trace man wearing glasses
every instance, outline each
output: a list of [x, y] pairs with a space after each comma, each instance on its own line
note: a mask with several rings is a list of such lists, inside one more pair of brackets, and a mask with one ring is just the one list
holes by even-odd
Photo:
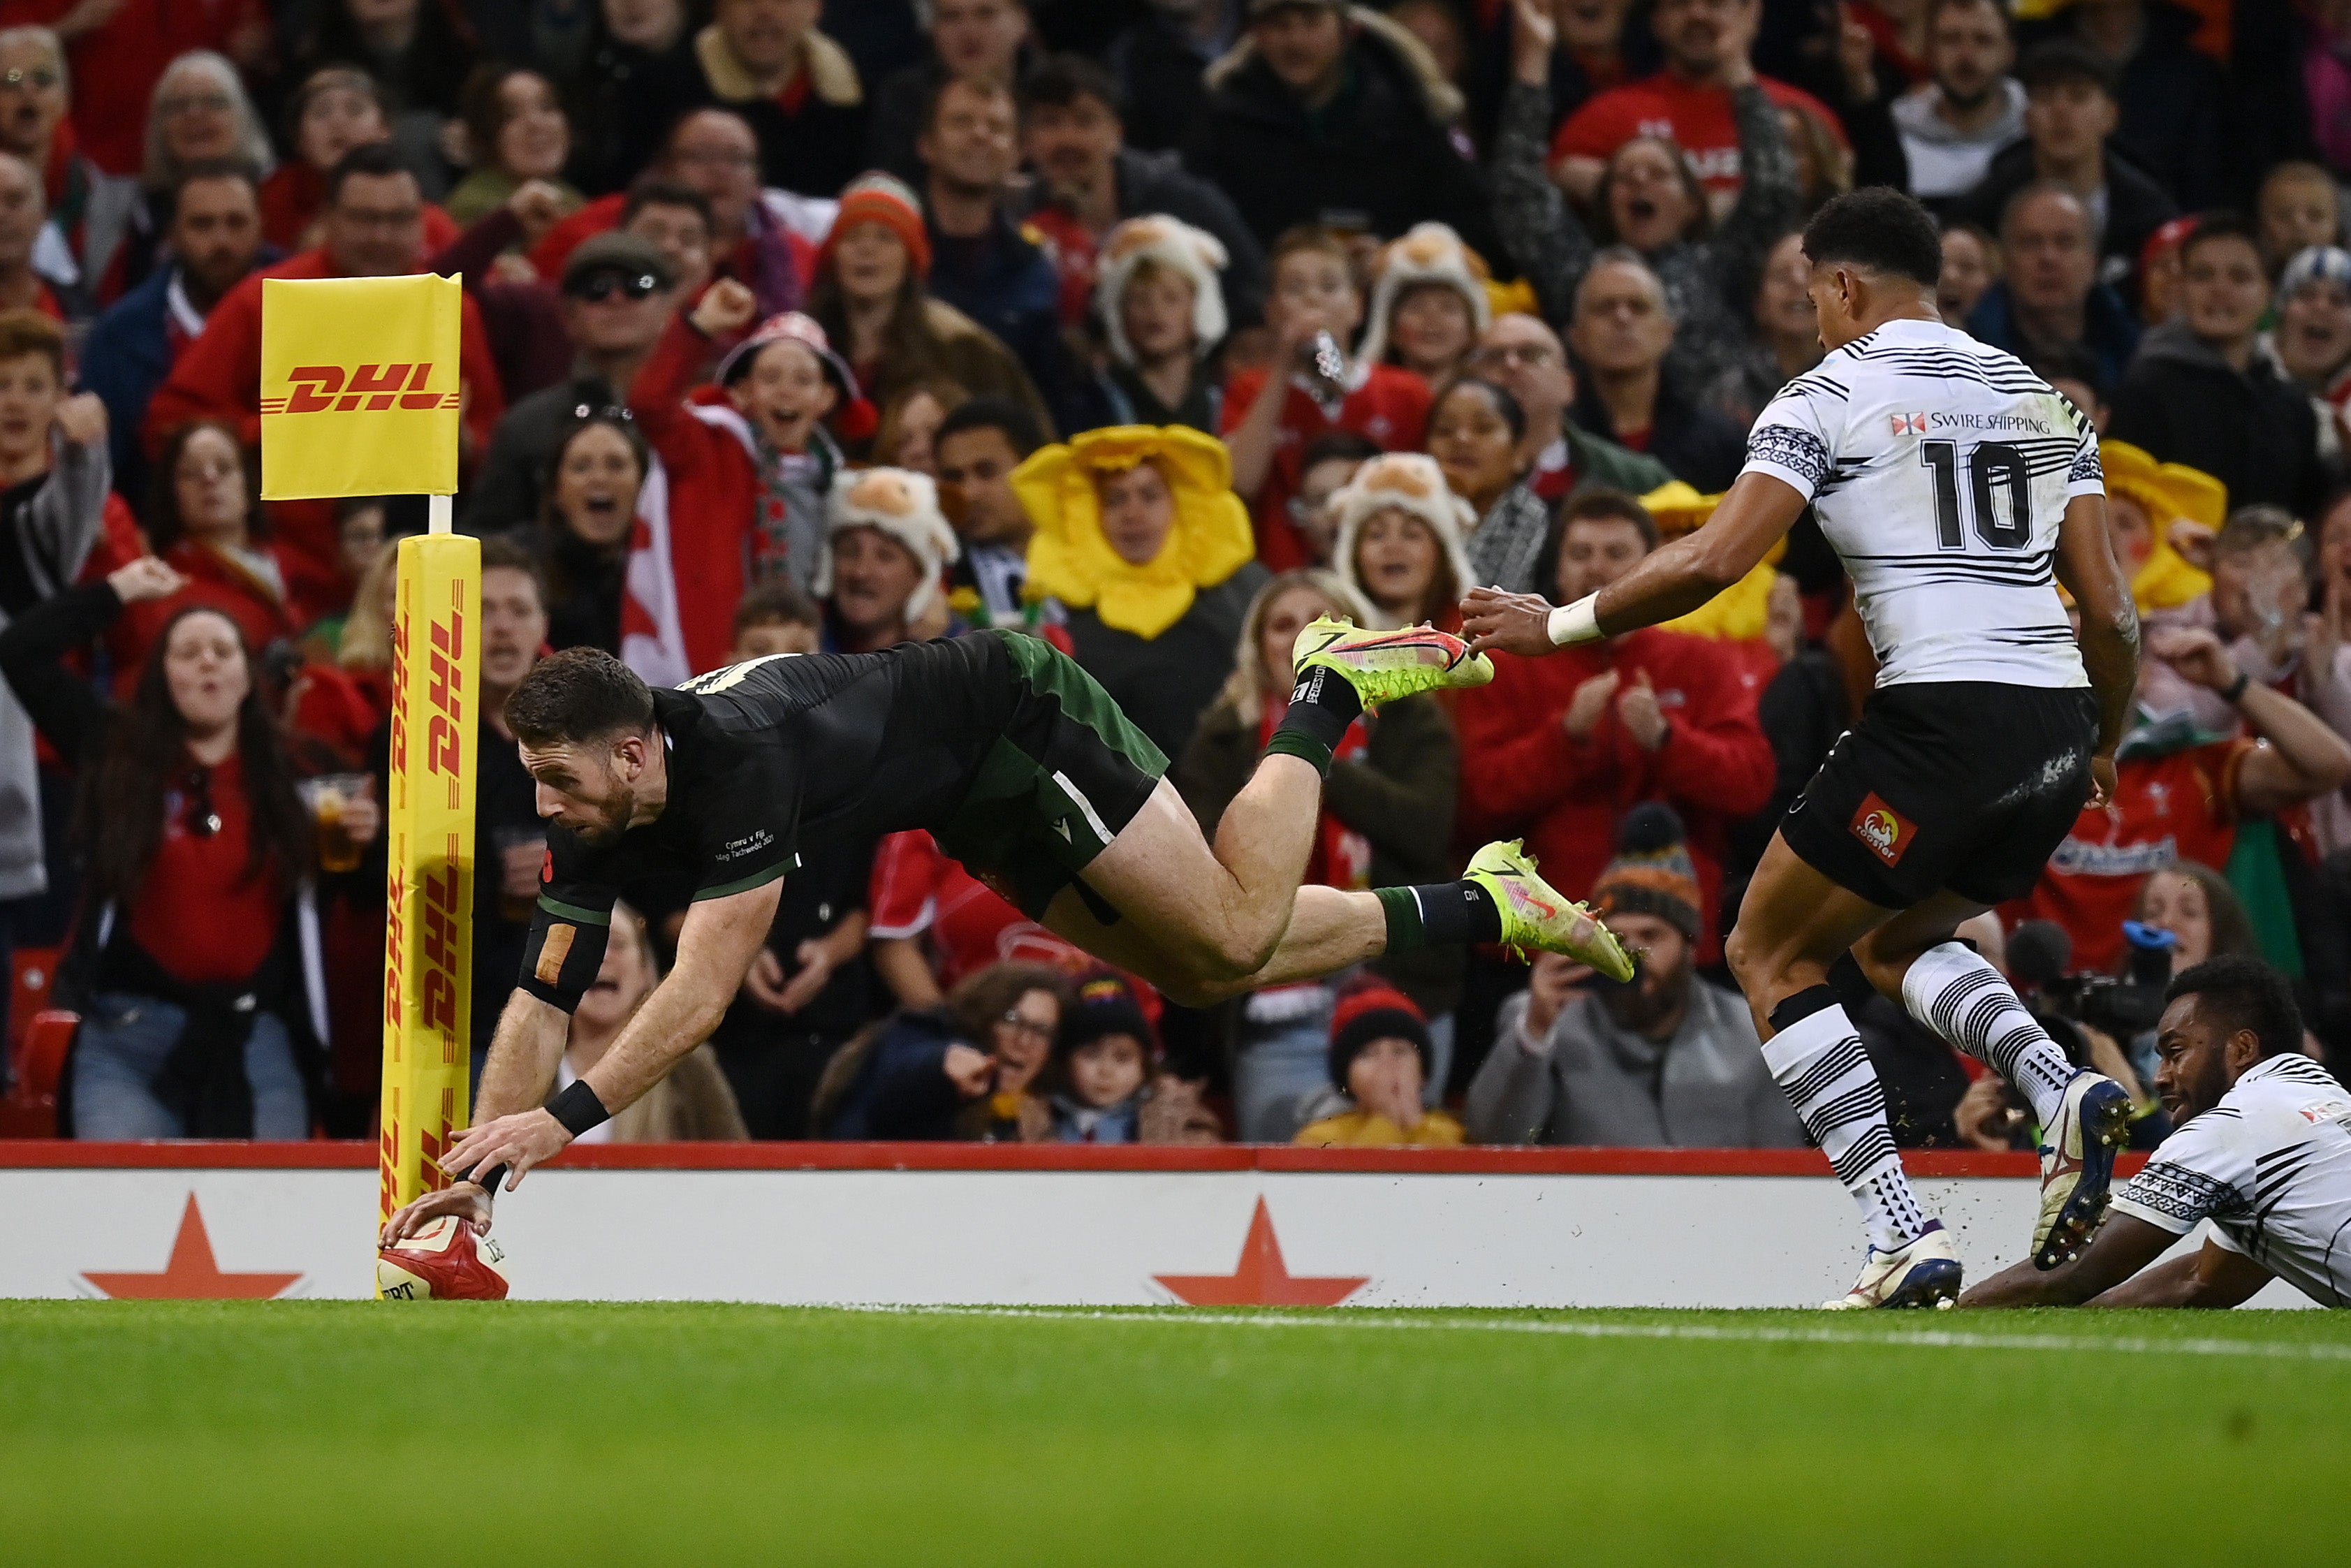
[[1518, 401], [1526, 416], [1528, 451], [1521, 455], [1532, 465], [1532, 486], [1546, 502], [1556, 503], [1574, 489], [1601, 485], [1639, 497], [1670, 481], [1672, 476], [1659, 462], [1577, 427], [1566, 415], [1576, 398], [1576, 382], [1560, 339], [1542, 319], [1514, 312], [1495, 319], [1470, 361], [1473, 373], [1503, 386]]

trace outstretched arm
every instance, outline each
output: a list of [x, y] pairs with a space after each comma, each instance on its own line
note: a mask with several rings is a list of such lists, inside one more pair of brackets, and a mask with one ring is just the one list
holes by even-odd
[[[693, 904], [680, 935], [678, 964], [640, 1007], [610, 1051], [581, 1080], [609, 1116], [636, 1101], [714, 1030], [738, 990], [772, 924], [783, 884], [779, 878], [754, 889]], [[528, 1169], [555, 1156], [575, 1135], [551, 1111], [538, 1105], [532, 1094], [544, 1094], [568, 1030], [568, 1016], [549, 1003], [517, 996], [500, 1022], [499, 1042], [506, 1043], [510, 1024], [517, 1030], [513, 1046], [502, 1062], [496, 1050], [484, 1082], [484, 1113], [515, 1107], [466, 1131], [440, 1162], [452, 1177], [511, 1166], [510, 1188], [518, 1186]]]
[[1651, 553], [1624, 577], [1598, 593], [1556, 612], [1540, 594], [1509, 594], [1489, 587], [1473, 588], [1463, 601], [1464, 630], [1475, 653], [1498, 649], [1530, 657], [1550, 653], [1557, 646], [1620, 634], [1688, 614], [1747, 576], [1801, 517], [1808, 501], [1795, 487], [1768, 474], [1753, 471], [1742, 474], [1704, 526]]
[[1961, 1307], [2077, 1306], [2098, 1297], [2106, 1305], [2127, 1304], [2103, 1298], [2145, 1269], [2180, 1239], [2176, 1234], [2127, 1214], [2112, 1214], [2085, 1250], [2074, 1260], [2043, 1272], [2028, 1258], [1966, 1291], [1959, 1301]]
[[2199, 1252], [2152, 1267], [2092, 1299], [2088, 1304], [2097, 1307], [2232, 1308], [2259, 1292], [2274, 1277], [2252, 1259], [2207, 1240]]

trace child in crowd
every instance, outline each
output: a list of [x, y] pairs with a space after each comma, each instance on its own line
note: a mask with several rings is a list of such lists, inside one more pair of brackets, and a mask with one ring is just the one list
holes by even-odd
[[1472, 580], [1462, 536], [1478, 520], [1470, 504], [1451, 493], [1438, 463], [1423, 454], [1387, 454], [1364, 464], [1349, 484], [1331, 497], [1330, 510], [1337, 524], [1336, 570], [1373, 607], [1372, 625], [1389, 628], [1428, 622], [1448, 629], [1458, 628], [1460, 598]]
[[1233, 486], [1253, 507], [1259, 560], [1271, 571], [1309, 564], [1312, 557], [1287, 504], [1299, 491], [1303, 453], [1317, 438], [1337, 429], [1358, 432], [1390, 452], [1418, 448], [1432, 400], [1427, 384], [1410, 371], [1349, 357], [1345, 347], [1364, 321], [1364, 307], [1345, 242], [1326, 228], [1304, 225], [1283, 234], [1273, 249], [1268, 321], [1279, 341], [1272, 367], [1240, 371], [1228, 383], [1220, 420], [1232, 454]]
[[1201, 1143], [1220, 1141], [1214, 1118], [1200, 1103], [1196, 1090], [1170, 1075], [1152, 1081], [1157, 1041], [1134, 992], [1121, 977], [1099, 970], [1079, 980], [1075, 1000], [1065, 1015], [1048, 1071], [1050, 1130], [1040, 1130], [1035, 1112], [1028, 1112], [1023, 1139], [1086, 1143]]
[[1223, 394], [1209, 377], [1208, 360], [1227, 333], [1228, 317], [1217, 275], [1228, 262], [1225, 247], [1212, 235], [1171, 217], [1155, 214], [1121, 223], [1104, 239], [1095, 293], [1112, 359], [1099, 379], [1109, 425], [1187, 425], [1211, 434], [1217, 429]]
[[789, 580], [778, 580], [760, 584], [746, 593], [734, 614], [734, 643], [728, 657], [736, 663], [778, 655], [812, 653], [820, 650], [822, 613], [814, 600]]
[[1407, 997], [1382, 983], [1372, 982], [1342, 995], [1333, 1011], [1329, 1058], [1332, 1082], [1353, 1101], [1353, 1108], [1308, 1124], [1293, 1141], [1306, 1146], [1459, 1145], [1467, 1140], [1461, 1124], [1448, 1112], [1423, 1108], [1432, 1045], [1424, 1014]]
[[1369, 326], [1359, 352], [1364, 361], [1395, 365], [1419, 375], [1433, 389], [1441, 388], [1465, 367], [1491, 319], [1487, 265], [1448, 225], [1434, 222], [1419, 224], [1383, 250], [1369, 313]]

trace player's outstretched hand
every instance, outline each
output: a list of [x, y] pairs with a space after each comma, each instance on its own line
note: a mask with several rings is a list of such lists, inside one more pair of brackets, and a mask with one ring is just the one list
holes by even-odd
[[1463, 631], [1473, 654], [1499, 650], [1528, 657], [1541, 657], [1555, 651], [1548, 628], [1552, 605], [1540, 595], [1506, 593], [1496, 588], [1479, 586], [1471, 588], [1462, 601]]
[[529, 1168], [552, 1157], [570, 1141], [572, 1134], [548, 1110], [538, 1108], [496, 1118], [489, 1123], [465, 1131], [439, 1161], [442, 1170], [455, 1180], [490, 1171], [502, 1165], [512, 1167], [506, 1189], [517, 1187]]
[[425, 1194], [397, 1211], [381, 1228], [379, 1246], [391, 1247], [420, 1232], [435, 1218], [453, 1214], [473, 1225], [477, 1234], [486, 1233], [491, 1222], [491, 1204], [489, 1197], [478, 1184], [463, 1181], [440, 1191]]

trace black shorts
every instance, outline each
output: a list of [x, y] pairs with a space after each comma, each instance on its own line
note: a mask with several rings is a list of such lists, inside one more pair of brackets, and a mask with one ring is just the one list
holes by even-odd
[[[1169, 766], [1165, 756], [1130, 721], [1088, 672], [1043, 640], [1018, 632], [989, 630], [965, 641], [1000, 641], [1002, 678], [1009, 685], [1010, 707], [949, 818], [934, 831], [941, 849], [1034, 920], [1066, 885], [1084, 887], [1079, 873], [1127, 826], [1148, 800]], [[1097, 918], [1114, 920], [1116, 912], [1090, 896]]]
[[2090, 763], [2096, 737], [2096, 699], [2087, 688], [2037, 688], [1991, 683], [1904, 684], [1873, 692], [1857, 724], [1840, 738], [1780, 825], [1791, 850], [1838, 885], [1883, 908], [1904, 910], [1945, 889], [1988, 906], [2023, 895], [2035, 886], [2050, 857], [2074, 826], [2092, 788]]

